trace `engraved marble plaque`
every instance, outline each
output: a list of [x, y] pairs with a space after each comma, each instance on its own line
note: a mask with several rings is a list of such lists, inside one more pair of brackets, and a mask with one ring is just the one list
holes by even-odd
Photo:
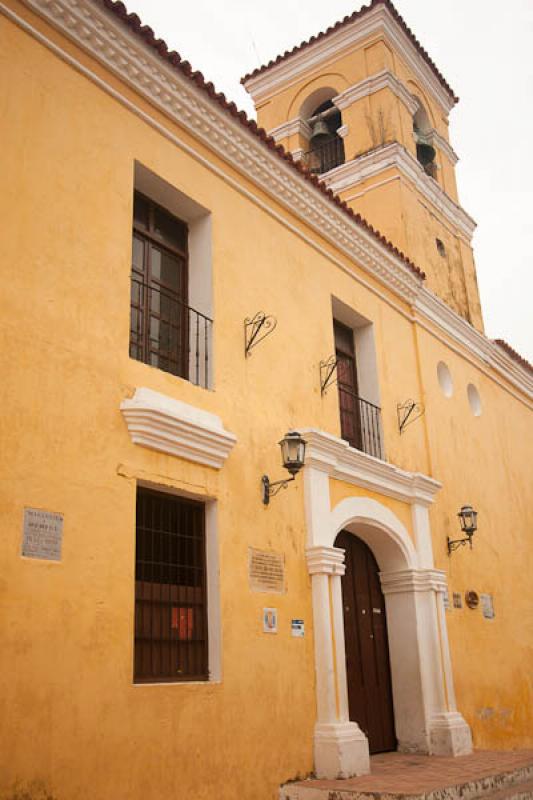
[[250, 589], [257, 592], [284, 593], [285, 589], [285, 574], [284, 555], [282, 554], [269, 551], [264, 551], [253, 548], [249, 548], [249, 573]]
[[22, 550], [22, 556], [53, 561], [61, 561], [62, 540], [63, 532], [63, 514], [30, 508], [24, 508], [24, 516]]

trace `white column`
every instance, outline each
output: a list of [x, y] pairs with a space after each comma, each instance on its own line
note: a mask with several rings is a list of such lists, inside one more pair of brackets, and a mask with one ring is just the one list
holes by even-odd
[[467, 724], [456, 710], [445, 620], [439, 611], [445, 586], [444, 572], [432, 569], [409, 569], [396, 572], [381, 573], [380, 578], [386, 601], [396, 726], [399, 748], [404, 751], [432, 753], [438, 755], [462, 755], [472, 751], [471, 733]]
[[317, 707], [317, 719], [314, 738], [315, 772], [319, 778], [336, 779], [369, 773], [369, 752], [367, 739], [356, 723], [349, 721], [345, 664], [344, 631], [341, 586], [341, 577], [344, 573], [344, 550], [326, 546], [313, 546], [306, 549], [308, 568], [312, 581]]

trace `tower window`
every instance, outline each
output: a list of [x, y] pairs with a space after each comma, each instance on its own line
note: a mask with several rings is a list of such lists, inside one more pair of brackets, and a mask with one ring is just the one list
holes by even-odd
[[306, 164], [312, 173], [322, 174], [345, 162], [344, 144], [342, 139], [337, 132], [342, 125], [341, 113], [334, 105], [330, 99], [315, 108], [308, 121], [311, 128], [310, 149], [306, 155]]
[[436, 238], [436, 247], [438, 252], [441, 257], [445, 257], [446, 253], [446, 249], [444, 243], [438, 238]]

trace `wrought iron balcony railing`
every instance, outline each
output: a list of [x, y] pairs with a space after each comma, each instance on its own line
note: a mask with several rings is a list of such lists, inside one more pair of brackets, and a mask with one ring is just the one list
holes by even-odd
[[339, 136], [303, 154], [303, 162], [310, 172], [317, 174], [322, 174], [345, 162], [344, 143]]
[[173, 291], [159, 284], [146, 284], [136, 274], [132, 274], [131, 289], [131, 308], [130, 353], [131, 357], [185, 379], [204, 388], [209, 388], [210, 376], [210, 366], [209, 359], [213, 321], [205, 315], [184, 303]]
[[339, 395], [341, 426], [341, 435], [352, 447], [382, 460], [384, 455], [383, 451], [381, 421], [381, 408], [361, 398], [339, 383]]

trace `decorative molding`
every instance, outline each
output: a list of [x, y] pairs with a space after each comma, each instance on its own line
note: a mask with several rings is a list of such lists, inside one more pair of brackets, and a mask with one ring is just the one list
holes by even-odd
[[[153, 104], [236, 169], [334, 245], [351, 260], [395, 294], [410, 303], [423, 315], [423, 309], [432, 305], [430, 320], [462, 345], [473, 327], [422, 286], [422, 281], [410, 272], [403, 262], [310, 185], [274, 153], [268, 151], [260, 140], [233, 119], [190, 80], [159, 59], [147, 46], [110, 14], [89, 0], [23, 0], [28, 6]], [[490, 354], [489, 363], [507, 380], [531, 397], [533, 390], [531, 376], [497, 346], [478, 333], [478, 345], [473, 354], [488, 347]], [[0, 3], [0, 10], [23, 29], [98, 85], [103, 86], [103, 81], [11, 10]], [[111, 95], [120, 98], [116, 91], [110, 89]], [[427, 182], [432, 180], [421, 172]], [[421, 166], [412, 159], [419, 171]]]
[[339, 57], [342, 52], [350, 47], [354, 47], [370, 37], [385, 37], [404, 61], [421, 87], [432, 96], [446, 116], [454, 105], [454, 100], [442, 85], [432, 70], [405, 33], [383, 5], [378, 5], [359, 19], [300, 51], [255, 77], [245, 80], [244, 85], [256, 104], [268, 98], [288, 85], [299, 80], [304, 73], [315, 71], [319, 67]]
[[342, 111], [361, 99], [383, 89], [388, 89], [393, 92], [398, 99], [405, 105], [411, 115], [414, 115], [418, 107], [418, 103], [403, 83], [392, 73], [388, 70], [382, 70], [350, 87], [337, 96], [332, 99], [333, 104]]
[[443, 332], [511, 383], [529, 398], [533, 399], [533, 376], [529, 371], [518, 364], [498, 346], [452, 310], [449, 306], [427, 289], [422, 287], [414, 304], [415, 315], [417, 313], [434, 324]]
[[459, 160], [459, 157], [454, 150], [447, 140], [442, 137], [436, 130], [432, 130], [432, 136], [433, 144], [446, 155], [449, 160], [454, 167]]
[[345, 124], [338, 128], [336, 132], [339, 137], [343, 139], [348, 135], [349, 131], [349, 126]]
[[309, 574], [332, 574], [342, 576], [345, 572], [345, 551], [341, 548], [322, 546], [318, 545], [306, 548], [306, 557]]
[[236, 442], [235, 435], [225, 430], [219, 417], [206, 411], [146, 388], [137, 388], [134, 397], [123, 401], [120, 408], [124, 417], [133, 443], [161, 452], [176, 456], [218, 469], [222, 467]]
[[396, 168], [445, 218], [447, 222], [454, 226], [461, 237], [470, 244], [476, 225], [475, 221], [456, 203], [448, 196], [436, 181], [425, 173], [423, 167], [417, 160], [404, 146], [397, 142], [393, 142], [375, 149], [333, 169], [320, 177], [326, 186], [336, 193], [355, 186], [361, 182], [377, 175], [390, 168]]
[[431, 591], [440, 592], [444, 592], [447, 587], [446, 575], [444, 571], [433, 569], [409, 569], [392, 572], [384, 572], [380, 573], [381, 588], [384, 594], [422, 592]]
[[195, 86], [193, 82], [164, 62], [108, 13], [90, 0], [23, 0], [26, 4], [94, 57], [215, 153], [290, 211], [315, 229], [364, 270], [408, 302], [412, 302], [422, 282], [401, 259], [382, 245], [375, 237], [318, 191], [274, 152], [268, 150], [261, 141]]
[[295, 134], [299, 134], [309, 140], [312, 132], [311, 127], [306, 120], [300, 118], [296, 118], [283, 123], [267, 132], [268, 134], [274, 138], [277, 143], [290, 136]]
[[299, 429], [306, 441], [306, 467], [314, 468], [338, 479], [411, 504], [418, 503], [426, 507], [434, 502], [434, 498], [442, 485], [439, 481], [419, 473], [407, 472], [393, 465], [350, 447], [345, 440], [313, 428]]

